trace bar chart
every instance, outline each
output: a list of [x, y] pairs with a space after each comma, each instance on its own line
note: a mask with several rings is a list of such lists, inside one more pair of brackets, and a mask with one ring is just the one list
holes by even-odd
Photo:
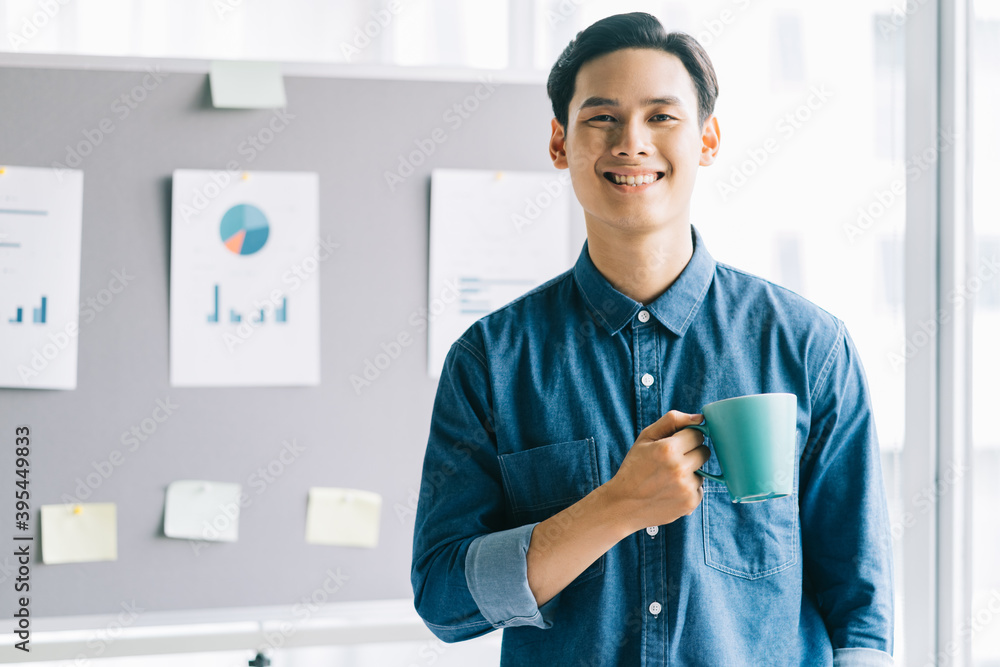
[[[41, 298], [39, 307], [33, 308], [33, 313], [32, 322], [38, 324], [45, 324], [47, 321], [47, 298], [44, 294]], [[16, 310], [16, 316], [7, 320], [11, 323], [23, 323], [23, 307], [17, 305]]]
[[[275, 323], [287, 323], [287, 297], [282, 297], [279, 304], [272, 302], [266, 302], [262, 304], [255, 304], [256, 317], [250, 318], [246, 321], [256, 324], [261, 324], [267, 321], [267, 311], [272, 309], [273, 313], [271, 321]], [[213, 284], [213, 311], [207, 315], [207, 323], [218, 323], [220, 312], [220, 284]], [[242, 313], [233, 308], [229, 308], [229, 323], [239, 323], [245, 320]]]

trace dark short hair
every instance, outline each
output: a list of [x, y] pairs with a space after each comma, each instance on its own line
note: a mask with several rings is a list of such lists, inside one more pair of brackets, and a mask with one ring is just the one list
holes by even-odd
[[647, 13], [635, 12], [615, 15], [596, 22], [579, 33], [567, 46], [551, 69], [547, 83], [547, 90], [556, 120], [566, 129], [568, 121], [568, 107], [574, 93], [577, 73], [586, 62], [612, 52], [629, 48], [645, 48], [661, 50], [674, 55], [681, 60], [693, 82], [698, 98], [699, 127], [712, 115], [718, 92], [717, 78], [708, 54], [695, 38], [685, 32], [677, 31], [667, 33], [657, 18]]

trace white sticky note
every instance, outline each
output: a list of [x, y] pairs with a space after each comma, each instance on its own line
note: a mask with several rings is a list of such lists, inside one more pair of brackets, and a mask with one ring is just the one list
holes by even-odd
[[47, 564], [117, 560], [117, 528], [116, 507], [114, 503], [75, 504], [41, 505], [41, 521], [42, 561]]
[[306, 524], [306, 542], [313, 544], [375, 548], [378, 540], [382, 497], [377, 493], [355, 489], [314, 487], [309, 490]]
[[217, 108], [277, 108], [286, 106], [286, 97], [280, 68], [277, 63], [236, 61], [212, 61], [210, 68], [210, 84], [213, 106]]
[[236, 542], [238, 538], [240, 484], [198, 480], [179, 480], [171, 483], [167, 488], [164, 515], [164, 534], [170, 538]]

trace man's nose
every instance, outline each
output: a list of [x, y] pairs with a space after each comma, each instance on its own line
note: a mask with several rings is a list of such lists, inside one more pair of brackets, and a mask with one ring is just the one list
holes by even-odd
[[647, 156], [652, 155], [651, 133], [645, 123], [639, 120], [623, 122], [613, 144], [612, 151], [615, 155], [622, 157]]

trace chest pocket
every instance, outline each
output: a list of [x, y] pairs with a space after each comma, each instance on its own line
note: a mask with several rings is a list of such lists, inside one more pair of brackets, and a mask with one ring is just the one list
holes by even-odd
[[788, 496], [752, 503], [733, 503], [724, 484], [705, 479], [703, 483], [704, 495], [702, 503], [703, 528], [706, 565], [734, 576], [752, 580], [772, 575], [791, 567], [798, 562], [799, 534], [798, 496], [795, 492]]
[[[593, 437], [579, 440], [545, 445], [500, 456], [499, 460], [507, 505], [516, 525], [522, 525], [543, 521], [575, 503], [599, 486], [596, 445]], [[572, 582], [572, 586], [603, 573], [606, 555], [602, 555]]]

